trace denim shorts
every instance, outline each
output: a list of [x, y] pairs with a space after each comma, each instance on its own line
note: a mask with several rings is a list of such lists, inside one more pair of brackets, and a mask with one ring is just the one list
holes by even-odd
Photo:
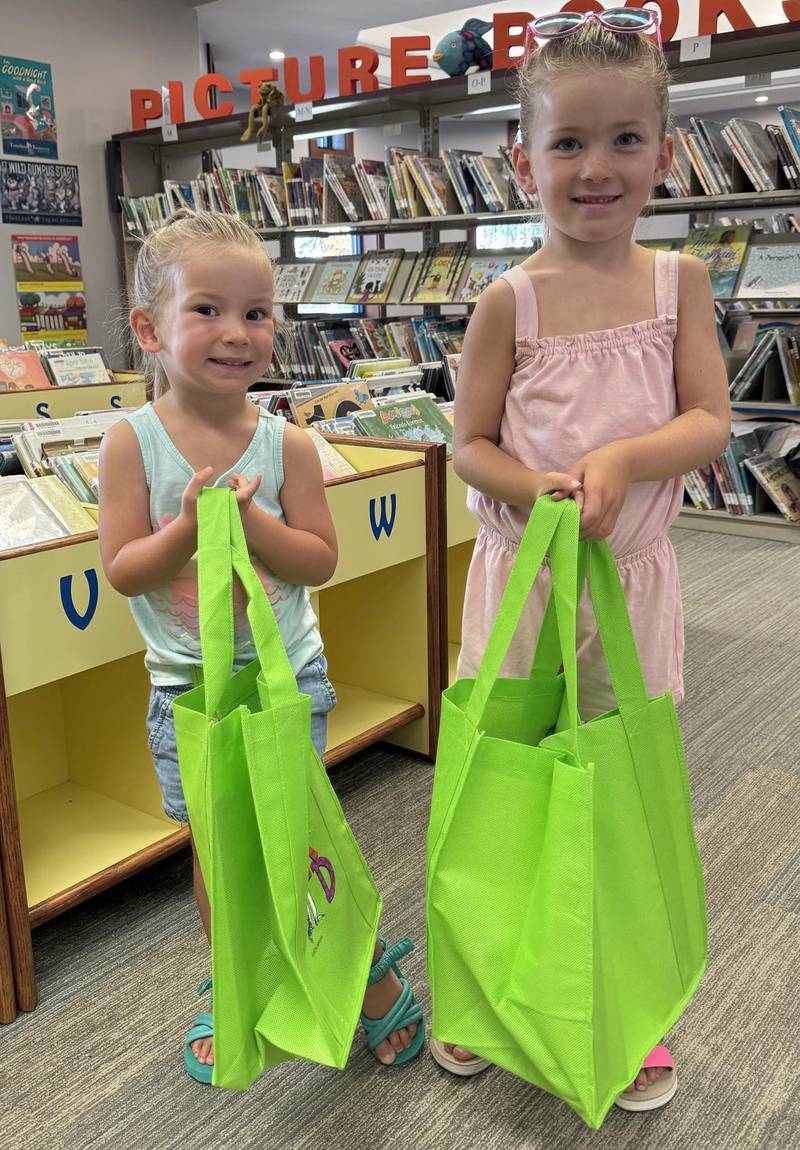
[[[192, 688], [192, 684], [152, 687], [147, 722], [149, 744], [162, 794], [163, 808], [168, 817], [183, 824], [188, 824], [189, 820], [180, 778], [172, 706], [174, 699]], [[296, 676], [298, 691], [311, 697], [311, 739], [320, 757], [324, 755], [327, 733], [328, 714], [336, 704], [335, 690], [327, 677], [327, 663], [323, 654], [302, 668]]]

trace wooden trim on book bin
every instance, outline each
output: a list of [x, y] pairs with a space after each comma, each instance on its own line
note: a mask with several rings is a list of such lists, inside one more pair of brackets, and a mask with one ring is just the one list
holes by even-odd
[[2, 876], [2, 859], [0, 855], [0, 1024], [6, 1024], [15, 1020], [17, 1009], [14, 975], [11, 953]]
[[0, 562], [24, 556], [56, 549], [98, 539], [97, 530], [53, 539], [42, 542], [0, 552]]
[[426, 517], [428, 609], [429, 753], [431, 760], [436, 759], [441, 708], [441, 696], [449, 681], [447, 616], [447, 562], [446, 475], [447, 449], [445, 444], [437, 444], [426, 457]]
[[24, 872], [14, 776], [10, 730], [1, 654], [0, 656], [0, 866], [2, 870], [2, 896], [4, 900], [6, 922], [13, 972], [17, 1008], [24, 1011], [33, 1010], [37, 1002], [36, 984]]
[[31, 908], [29, 912], [30, 927], [36, 927], [142, 870], [160, 861], [190, 843], [189, 827], [177, 830], [172, 834], [101, 871], [86, 880]]

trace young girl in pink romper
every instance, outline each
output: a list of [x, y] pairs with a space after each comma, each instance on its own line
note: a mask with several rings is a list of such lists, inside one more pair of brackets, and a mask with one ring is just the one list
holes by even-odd
[[[617, 561], [650, 697], [672, 691], [677, 701], [683, 696], [683, 627], [677, 563], [667, 532], [682, 503], [682, 474], [717, 457], [729, 442], [729, 415], [726, 376], [718, 345], [710, 284], [704, 265], [690, 256], [647, 250], [632, 241], [634, 226], [655, 185], [662, 183], [671, 163], [667, 70], [659, 47], [641, 34], [616, 34], [590, 18], [575, 33], [544, 43], [520, 68], [521, 132], [513, 152], [517, 175], [525, 190], [538, 192], [549, 231], [545, 245], [482, 294], [466, 335], [456, 400], [454, 469], [470, 486], [468, 505], [481, 521], [465, 595], [459, 678], [476, 675], [533, 502], [543, 493], [575, 498], [581, 507], [581, 538], [608, 540]], [[577, 620], [581, 717], [589, 719], [615, 706], [588, 595], [584, 595]], [[668, 1051], [661, 1045], [648, 1058], [635, 1083], [617, 1099], [623, 1109], [650, 1109], [665, 1104], [675, 1093], [678, 1078]], [[548, 569], [541, 571], [502, 673], [513, 678], [528, 676], [549, 590]], [[456, 1074], [475, 1074], [489, 1065], [465, 1049], [431, 1040], [435, 1060]]]

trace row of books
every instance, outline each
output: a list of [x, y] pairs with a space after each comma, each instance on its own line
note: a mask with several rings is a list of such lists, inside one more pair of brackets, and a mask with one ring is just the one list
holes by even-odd
[[14, 450], [25, 475], [32, 479], [50, 475], [56, 475], [68, 490], [83, 504], [98, 505], [98, 461], [100, 444], [105, 431], [125, 415], [126, 409], [121, 408], [87, 413], [62, 419], [23, 420], [10, 438]]
[[401, 356], [416, 364], [443, 360], [447, 356], [460, 353], [466, 328], [466, 317], [431, 318], [415, 317], [404, 319], [389, 320], [361, 319], [285, 321], [276, 326], [273, 357], [268, 373], [268, 378], [307, 381], [340, 379], [346, 372], [354, 359], [376, 359]]
[[60, 347], [43, 345], [38, 348], [29, 344], [22, 348], [0, 348], [0, 392], [13, 392], [47, 388], [55, 386], [77, 386], [113, 382], [113, 377], [104, 350], [99, 347]]
[[428, 157], [416, 149], [389, 146], [384, 161], [335, 156], [307, 157], [275, 167], [241, 169], [218, 167], [187, 182], [164, 180], [164, 191], [150, 196], [119, 198], [127, 234], [138, 239], [163, 225], [171, 213], [181, 208], [223, 212], [241, 217], [260, 231], [271, 227], [304, 226], [333, 222], [402, 219], [482, 211], [499, 212], [514, 208], [535, 208], [537, 201], [516, 182], [508, 147], [499, 147], [497, 156], [459, 149], [444, 149], [438, 157]]
[[796, 422], [735, 422], [730, 444], [722, 456], [708, 467], [689, 472], [684, 478], [685, 488], [693, 504], [700, 509], [712, 510], [722, 506], [732, 515], [752, 515], [759, 511], [760, 499], [759, 492], [763, 492], [784, 518], [792, 522], [800, 522], [800, 426]]
[[486, 287], [521, 259], [526, 257], [523, 253], [511, 254], [471, 252], [467, 243], [448, 242], [438, 244], [419, 252], [406, 252], [403, 248], [369, 251], [361, 256], [342, 256], [319, 261], [279, 261], [274, 264], [275, 302], [283, 304], [311, 303], [325, 305], [338, 303], [366, 305], [448, 303], [474, 304]]
[[372, 361], [352, 364], [350, 377], [335, 384], [319, 384], [276, 391], [253, 392], [250, 397], [273, 414], [281, 415], [305, 429], [313, 428], [317, 433], [337, 434], [443, 443], [452, 446], [452, 401], [444, 401], [424, 389], [422, 377], [407, 360], [382, 361], [382, 369]]
[[730, 383], [730, 396], [733, 401], [753, 400], [770, 403], [776, 406], [800, 406], [800, 325], [786, 324], [762, 328], [760, 334], [747, 358]]
[[692, 178], [693, 173], [705, 194], [712, 195], [728, 194], [736, 190], [735, 160], [755, 191], [772, 191], [784, 183], [787, 188], [800, 188], [800, 109], [782, 105], [777, 108], [781, 123], [764, 125], [736, 116], [724, 123], [706, 118], [690, 117], [690, 128], [676, 126], [673, 132], [674, 150], [672, 167], [664, 186], [668, 194], [676, 197], [689, 196], [694, 193]]
[[675, 247], [700, 259], [706, 266], [710, 277], [715, 299], [728, 299], [735, 296], [744, 299], [780, 298], [791, 299], [800, 298], [800, 240], [770, 240], [759, 237], [757, 242], [751, 242], [755, 234], [750, 223], [736, 227], [720, 226], [693, 229], [684, 240], [651, 240], [639, 241], [645, 246], [671, 250]]

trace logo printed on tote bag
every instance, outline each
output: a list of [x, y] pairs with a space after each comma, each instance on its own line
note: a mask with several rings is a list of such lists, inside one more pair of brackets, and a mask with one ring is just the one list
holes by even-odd
[[[309, 881], [314, 875], [318, 879], [328, 903], [333, 903], [336, 887], [335, 872], [330, 860], [320, 855], [312, 846], [309, 850], [310, 865], [308, 875]], [[320, 914], [310, 892], [307, 893], [307, 924], [309, 940], [313, 939], [314, 931], [319, 925], [325, 914]]]

